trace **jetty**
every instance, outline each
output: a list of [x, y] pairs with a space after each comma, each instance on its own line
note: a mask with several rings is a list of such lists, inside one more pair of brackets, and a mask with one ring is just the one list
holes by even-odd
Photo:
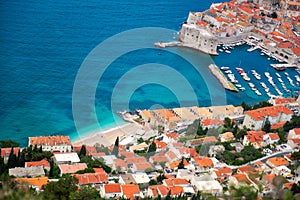
[[175, 42], [158, 42], [154, 43], [154, 46], [161, 48], [171, 47], [178, 46], [182, 46], [182, 43], [178, 41], [173, 41]]
[[238, 92], [238, 90], [235, 86], [235, 85], [230, 82], [226, 77], [222, 71], [214, 64], [210, 64], [208, 67], [212, 74], [217, 78], [224, 88], [224, 89], [229, 90], [234, 92]]

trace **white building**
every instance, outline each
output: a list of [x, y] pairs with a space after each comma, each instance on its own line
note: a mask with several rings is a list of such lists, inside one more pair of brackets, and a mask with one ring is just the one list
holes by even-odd
[[80, 162], [80, 158], [79, 158], [77, 153], [75, 152], [69, 152], [67, 153], [54, 153], [54, 162], [58, 164], [67, 164], [76, 163]]
[[52, 151], [67, 152], [71, 152], [72, 150], [72, 145], [69, 136], [40, 136], [38, 137], [29, 137], [29, 142], [28, 146], [32, 145], [33, 146], [37, 145], [37, 146], [39, 149], [41, 145], [42, 146], [42, 150], [45, 151]]
[[223, 193], [223, 188], [220, 183], [212, 178], [212, 176], [205, 174], [204, 176], [198, 177], [194, 176], [192, 180], [191, 179], [191, 184], [197, 188], [197, 190], [203, 193], [209, 193], [213, 195], [218, 195]]

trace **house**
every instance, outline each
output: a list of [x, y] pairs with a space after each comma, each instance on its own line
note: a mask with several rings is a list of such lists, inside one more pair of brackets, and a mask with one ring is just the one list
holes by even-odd
[[263, 135], [264, 145], [262, 146], [272, 145], [279, 142], [280, 138], [277, 133], [270, 133]]
[[25, 167], [37, 166], [41, 166], [45, 169], [49, 171], [50, 169], [50, 164], [47, 160], [43, 159], [44, 160], [39, 161], [25, 162]]
[[139, 173], [132, 174], [133, 178], [134, 179], [136, 184], [146, 184], [150, 182], [150, 180], [147, 174], [143, 172], [139, 172]]
[[9, 176], [22, 177], [32, 177], [45, 176], [45, 174], [44, 170], [42, 166], [34, 166], [30, 167], [25, 167], [27, 168], [19, 167], [9, 169]]
[[76, 173], [78, 171], [83, 170], [87, 168], [87, 164], [85, 163], [77, 163], [75, 164], [71, 164], [73, 165], [67, 164], [59, 164], [58, 166], [60, 170], [60, 176], [62, 176], [64, 174], [69, 174]]
[[136, 184], [135, 180], [133, 176], [133, 174], [120, 174], [119, 179], [119, 183], [122, 184]]
[[245, 114], [243, 125], [250, 129], [257, 130], [255, 131], [262, 129], [267, 119], [269, 121], [271, 125], [280, 122], [285, 121], [289, 121], [293, 115], [293, 111], [292, 111], [288, 108], [284, 106], [272, 106], [268, 107], [260, 108], [259, 109], [248, 111]]
[[205, 171], [211, 169], [214, 165], [212, 159], [208, 157], [201, 157], [197, 158], [195, 158], [191, 159], [194, 160], [197, 165], [199, 170], [201, 171]]
[[184, 190], [182, 186], [171, 186], [173, 187], [169, 187], [171, 197], [176, 197], [182, 195], [184, 192]]
[[111, 167], [113, 166], [114, 162], [114, 161], [116, 158], [116, 156], [114, 155], [106, 155], [101, 157], [104, 159], [105, 164]]
[[149, 162], [153, 164], [156, 163], [165, 163], [169, 161], [167, 157], [164, 155], [153, 155], [155, 156], [151, 156], [149, 159]]
[[77, 153], [75, 152], [69, 152], [65, 153], [54, 153], [54, 162], [57, 164], [69, 164], [76, 163], [80, 162], [80, 159]]
[[214, 195], [219, 195], [223, 194], [223, 188], [219, 182], [213, 179], [211, 175], [207, 174], [204, 174], [200, 176], [194, 176], [192, 180], [191, 179], [191, 184], [199, 191], [202, 193], [208, 193]]
[[212, 173], [212, 177], [215, 179], [216, 179], [221, 182], [223, 182], [223, 181], [228, 179], [231, 175], [232, 173], [232, 169], [228, 167], [221, 167], [223, 168], [213, 169]]
[[165, 150], [167, 147], [166, 143], [162, 141], [156, 140], [154, 140], [154, 141], [156, 145], [156, 151], [159, 152]]
[[283, 165], [279, 166], [272, 168], [271, 173], [278, 175], [281, 175], [285, 177], [290, 178], [291, 174], [291, 169], [289, 169], [286, 165]]
[[155, 198], [159, 196], [163, 198], [167, 196], [169, 192], [169, 188], [167, 186], [163, 185], [153, 185], [148, 187], [147, 196], [151, 198]]
[[241, 152], [244, 148], [244, 146], [239, 142], [235, 142], [237, 143], [230, 143], [230, 146], [235, 147], [236, 152]]
[[211, 129], [213, 128], [217, 128], [224, 125], [224, 121], [219, 119], [209, 118], [210, 119], [205, 119], [201, 121], [201, 125], [205, 128]]
[[173, 143], [177, 141], [179, 137], [179, 134], [175, 132], [171, 133], [169, 133], [165, 134], [163, 138], [163, 142], [168, 143], [166, 144], [170, 143]]
[[101, 187], [100, 188], [100, 193], [101, 197], [107, 199], [121, 197], [122, 195], [121, 189], [121, 185], [118, 183], [108, 183], [110, 184], [105, 184]]
[[109, 182], [108, 181], [108, 175], [105, 173], [85, 173], [83, 174], [74, 174], [74, 178], [75, 176], [78, 180], [78, 184], [81, 185], [90, 185], [94, 186]]
[[219, 135], [220, 142], [227, 142], [235, 140], [235, 138], [232, 132], [226, 132], [224, 133]]
[[168, 186], [166, 187], [179, 186], [186, 187], [190, 185], [190, 184], [186, 179], [182, 178], [171, 178], [167, 179], [164, 179], [163, 181], [163, 185]]
[[249, 131], [248, 130], [247, 135], [244, 136], [243, 145], [245, 146], [251, 144], [255, 147], [254, 148], [258, 149], [262, 147], [264, 142], [264, 139], [263, 138], [266, 133], [263, 131]]
[[229, 186], [233, 186], [237, 188], [238, 188], [244, 185], [249, 186], [254, 186], [257, 190], [258, 188], [258, 186], [251, 180], [250, 180], [246, 174], [236, 174], [232, 175], [229, 179]]
[[130, 152], [139, 151], [144, 151], [148, 149], [149, 145], [144, 142], [142, 143], [130, 146], [129, 149]]
[[275, 130], [281, 128], [285, 125], [286, 121], [282, 121], [284, 122], [278, 122], [274, 124], [271, 125], [271, 130]]
[[142, 163], [147, 162], [147, 159], [144, 157], [138, 156], [133, 157], [125, 158], [125, 162], [129, 165], [131, 165], [135, 163]]
[[288, 140], [294, 138], [300, 138], [300, 128], [295, 128], [291, 130], [290, 130], [288, 134], [288, 139], [287, 137]]
[[172, 150], [170, 150], [165, 154], [168, 160], [170, 161], [174, 161], [178, 159], [180, 157]]
[[273, 158], [269, 158], [266, 163], [268, 165], [272, 168], [280, 166], [285, 166], [289, 165], [289, 163], [285, 158], [281, 157], [275, 157]]
[[201, 144], [210, 144], [218, 142], [217, 138], [214, 136], [207, 136], [207, 137], [196, 139], [188, 140], [186, 143], [187, 146], [197, 146]]
[[43, 151], [50, 151], [55, 152], [53, 151], [66, 152], [71, 152], [72, 150], [72, 145], [69, 136], [40, 136], [38, 137], [29, 137], [29, 142], [28, 146], [33, 146], [37, 145], [38, 149], [41, 145]]
[[292, 149], [296, 149], [300, 147], [300, 138], [291, 138], [293, 139], [289, 139], [287, 143]]
[[17, 183], [17, 187], [29, 186], [34, 189], [38, 192], [42, 190], [42, 186], [48, 184], [48, 177], [39, 177], [35, 178], [16, 178], [13, 180]]
[[[97, 152], [96, 147], [94, 146], [86, 146], [85, 144], [86, 154], [89, 155], [93, 155], [94, 153], [94, 156]], [[78, 154], [79, 154], [81, 149], [83, 145], [75, 145], [77, 146], [73, 146], [73, 151], [77, 153]]]
[[[173, 170], [177, 170], [178, 168], [179, 163], [180, 165], [181, 159], [178, 160], [166, 163], [166, 167], [167, 167]], [[183, 162], [185, 169], [189, 164], [186, 160], [185, 158], [183, 161]]]
[[[7, 163], [9, 156], [12, 150], [12, 148], [1, 148], [1, 157], [5, 158], [4, 159], [4, 162]], [[14, 147], [13, 150], [13, 154], [17, 156], [18, 156], [19, 152], [20, 151], [22, 150], [18, 147]]]
[[114, 161], [112, 168], [113, 170], [122, 171], [126, 171], [128, 168], [128, 166], [124, 160], [118, 158], [117, 157]]
[[132, 168], [133, 171], [138, 172], [142, 172], [146, 170], [147, 169], [152, 169], [153, 167], [151, 163], [147, 162], [142, 162], [144, 163], [133, 163]]
[[135, 157], [135, 153], [133, 152], [124, 151], [120, 151], [119, 154], [120, 157], [124, 157], [127, 158], [131, 157]]
[[139, 199], [137, 198], [142, 197], [140, 193], [140, 190], [138, 185], [130, 184], [124, 184], [126, 185], [121, 185], [121, 190], [122, 196], [126, 199], [134, 200], [135, 199]]
[[225, 147], [222, 145], [211, 145], [209, 148], [209, 152], [207, 153], [211, 156], [209, 157], [214, 157], [219, 154], [221, 154], [225, 151]]

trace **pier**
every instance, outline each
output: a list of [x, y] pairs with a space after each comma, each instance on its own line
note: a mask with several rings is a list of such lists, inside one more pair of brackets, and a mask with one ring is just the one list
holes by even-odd
[[287, 68], [297, 68], [297, 66], [296, 65], [288, 64], [269, 64], [275, 69], [281, 71], [281, 70], [285, 70]]
[[217, 78], [224, 88], [224, 89], [236, 92], [238, 92], [238, 89], [230, 82], [219, 68], [214, 64], [210, 64], [208, 67], [212, 74]]
[[171, 47], [178, 46], [182, 46], [182, 43], [177, 41], [173, 41], [175, 42], [158, 42], [154, 43], [154, 46], [161, 48]]

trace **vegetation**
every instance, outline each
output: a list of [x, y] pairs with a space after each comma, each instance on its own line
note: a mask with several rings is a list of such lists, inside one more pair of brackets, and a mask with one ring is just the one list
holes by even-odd
[[244, 111], [253, 110], [260, 108], [271, 106], [272, 106], [274, 105], [266, 101], [261, 101], [263, 102], [260, 102], [252, 106], [247, 104], [244, 102], [242, 102], [241, 106], [243, 107]]
[[86, 156], [86, 147], [87, 146], [83, 145], [82, 146], [79, 153], [79, 157], [81, 158], [82, 156]]
[[178, 169], [184, 169], [184, 158], [182, 157], [181, 161], [178, 165]]
[[193, 135], [197, 134], [199, 136], [203, 136], [207, 134], [208, 130], [206, 127], [204, 130], [200, 123], [200, 119], [196, 119], [192, 124], [188, 125], [186, 133], [188, 135]]
[[157, 146], [156, 148], [156, 143], [153, 141], [150, 145], [148, 149], [148, 153], [155, 152], [156, 152]]
[[101, 199], [99, 193], [96, 189], [97, 188], [92, 187], [88, 185], [89, 186], [84, 186], [80, 188], [80, 190], [73, 192], [70, 193], [69, 198], [71, 200], [97, 200]]
[[290, 121], [288, 121], [284, 124], [283, 128], [285, 132], [287, 132], [292, 129], [296, 128], [300, 128], [300, 116], [294, 115], [293, 115]]
[[113, 155], [118, 156], [119, 152], [119, 137], [117, 137], [115, 141], [115, 142], [112, 152]]
[[19, 147], [19, 143], [11, 140], [0, 140], [0, 148], [6, 148], [15, 147]]

